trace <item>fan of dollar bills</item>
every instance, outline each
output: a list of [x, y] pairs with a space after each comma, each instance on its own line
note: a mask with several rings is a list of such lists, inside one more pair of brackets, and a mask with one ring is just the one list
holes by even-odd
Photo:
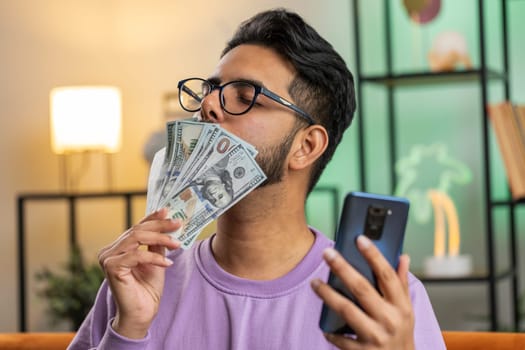
[[147, 211], [149, 213], [166, 206], [169, 211], [169, 217], [182, 220], [183, 226], [178, 230], [169, 234], [175, 239], [181, 241], [183, 250], [191, 247], [204, 227], [231, 207], [264, 181], [266, 176], [254, 159], [257, 153], [253, 146], [215, 124], [183, 120], [167, 122], [167, 146], [156, 153], [151, 168], [148, 182]]

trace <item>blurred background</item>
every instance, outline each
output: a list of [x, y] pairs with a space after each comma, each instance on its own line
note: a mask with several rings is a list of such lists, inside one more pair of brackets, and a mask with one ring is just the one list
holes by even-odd
[[[75, 192], [145, 191], [150, 167], [146, 157], [161, 144], [166, 121], [186, 117], [173, 102], [177, 82], [183, 78], [208, 75], [213, 71], [223, 47], [240, 22], [260, 11], [276, 7], [285, 7], [298, 12], [331, 43], [346, 61], [351, 71], [356, 72], [356, 50], [353, 0], [340, 0], [186, 1], [172, 0], [132, 1], [116, 0], [92, 1], [78, 0], [14, 1], [0, 0], [0, 163], [3, 169], [0, 174], [0, 260], [3, 282], [0, 288], [0, 332], [16, 331], [19, 327], [18, 302], [21, 298], [18, 280], [17, 196], [30, 193], [64, 193], [64, 167], [75, 179]], [[443, 164], [451, 164], [460, 174], [443, 188], [456, 206], [461, 230], [461, 253], [470, 256], [474, 272], [485, 268], [487, 246], [482, 127], [483, 113], [479, 85], [475, 83], [445, 86], [409, 86], [396, 93], [397, 157], [417, 168], [417, 177], [430, 183]], [[392, 71], [397, 74], [468, 69], [480, 66], [477, 0], [439, 0], [439, 7], [425, 13], [417, 1], [389, 0], [389, 25], [385, 20], [385, 2], [380, 0], [360, 1], [359, 18], [361, 70], [368, 76], [385, 75], [385, 28], [390, 28], [392, 40]], [[58, 86], [118, 86], [121, 98], [120, 148], [110, 155], [93, 152], [63, 156], [52, 149], [50, 113], [50, 91]], [[69, 258], [68, 205], [59, 201], [27, 202], [25, 218], [27, 329], [33, 331], [71, 329], [69, 322], [52, 323], [46, 299], [38, 296], [39, 285], [34, 275], [46, 266], [57, 271]], [[339, 206], [346, 192], [361, 189], [357, 128], [356, 122], [347, 133], [307, 205], [310, 223], [333, 238]], [[388, 160], [387, 96], [383, 87], [368, 84], [363, 90], [363, 117], [366, 122], [366, 144], [367, 190], [371, 192], [407, 194], [399, 186], [393, 188]], [[488, 329], [487, 286], [481, 283], [426, 284], [442, 329]], [[78, 203], [78, 241], [86, 262], [95, 263], [97, 251], [125, 230], [121, 201], [110, 198]], [[521, 42], [525, 29], [525, 1], [508, 0], [509, 81], [512, 103], [525, 105], [525, 48]], [[422, 272], [425, 259], [433, 255], [434, 225], [430, 204], [414, 203], [405, 241], [405, 251], [411, 255], [413, 272]], [[500, 1], [487, 0], [485, 14], [487, 64], [502, 69]], [[498, 264], [505, 267], [509, 262], [508, 209], [504, 206], [495, 213], [494, 247]], [[489, 144], [494, 153], [491, 171], [493, 177], [492, 190], [497, 198], [508, 199], [506, 173], [493, 136]], [[498, 297], [500, 328], [511, 327], [513, 310], [508, 302], [510, 283], [504, 280]], [[516, 209], [517, 245], [525, 248], [525, 210], [522, 205]], [[490, 86], [489, 103], [501, 102], [504, 98], [503, 89], [496, 83]], [[139, 220], [144, 213], [145, 198], [137, 198], [133, 208], [133, 221]], [[430, 150], [431, 165], [425, 157], [413, 159], [420, 149]], [[520, 280], [525, 278], [524, 258], [518, 257]], [[407, 163], [401, 163], [399, 176], [402, 180]], [[332, 190], [337, 191], [337, 205], [332, 205]], [[456, 49], [452, 58], [447, 54]]]

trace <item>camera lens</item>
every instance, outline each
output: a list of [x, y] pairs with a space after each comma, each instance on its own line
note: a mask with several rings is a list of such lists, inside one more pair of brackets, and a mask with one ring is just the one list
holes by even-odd
[[365, 222], [364, 235], [373, 240], [381, 239], [385, 219], [387, 212], [386, 208], [374, 206], [369, 206], [367, 212], [367, 216]]

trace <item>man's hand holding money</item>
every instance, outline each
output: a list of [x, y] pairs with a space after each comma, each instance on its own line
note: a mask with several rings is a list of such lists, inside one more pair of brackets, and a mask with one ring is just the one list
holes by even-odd
[[181, 225], [180, 221], [167, 218], [167, 209], [161, 209], [147, 216], [120, 236], [116, 241], [102, 249], [99, 254], [99, 262], [103, 269], [113, 296], [117, 309], [116, 316], [112, 323], [113, 329], [118, 333], [129, 338], [139, 339], [145, 336], [158, 310], [165, 281], [165, 268], [172, 265], [172, 261], [165, 257], [165, 249], [171, 250], [180, 248], [180, 242], [174, 241], [166, 233], [178, 230]]

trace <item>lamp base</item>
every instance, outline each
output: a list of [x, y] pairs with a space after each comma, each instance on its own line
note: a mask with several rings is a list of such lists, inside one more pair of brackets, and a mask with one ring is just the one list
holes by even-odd
[[80, 152], [70, 152], [59, 154], [59, 177], [61, 190], [65, 193], [70, 193], [77, 192], [85, 186], [81, 186], [81, 179], [87, 174], [90, 167], [91, 157], [95, 155], [103, 156], [105, 158], [99, 160], [99, 162], [103, 162], [102, 165], [105, 169], [105, 174], [100, 174], [94, 179], [105, 178], [105, 191], [113, 191], [113, 168], [112, 164], [113, 158], [113, 154], [104, 152], [87, 150]]
[[424, 262], [424, 275], [428, 277], [461, 277], [469, 275], [472, 271], [472, 261], [470, 255], [457, 255], [459, 256], [427, 257]]

